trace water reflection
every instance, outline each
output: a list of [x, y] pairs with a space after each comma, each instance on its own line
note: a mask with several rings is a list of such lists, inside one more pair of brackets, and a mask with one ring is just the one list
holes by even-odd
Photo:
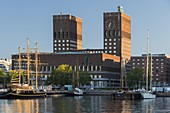
[[22, 100], [16, 99], [18, 100], [4, 100], [4, 101], [0, 103], [0, 110], [1, 108], [0, 112], [6, 113], [7, 112], [13, 113], [15, 111], [17, 113], [38, 113], [39, 109], [39, 107], [38, 100]]
[[63, 96], [57, 97], [59, 96], [54, 96], [49, 98], [43, 99], [21, 100], [17, 99], [18, 100], [0, 100], [0, 113], [161, 113], [169, 113], [170, 111], [170, 107], [169, 109], [170, 103], [170, 98], [159, 98], [148, 100], [114, 100], [109, 96], [87, 96], [67, 97]]

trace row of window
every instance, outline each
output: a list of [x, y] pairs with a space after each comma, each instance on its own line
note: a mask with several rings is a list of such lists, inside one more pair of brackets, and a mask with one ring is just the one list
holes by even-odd
[[108, 51], [106, 49], [105, 53], [115, 53], [116, 55], [116, 51], [110, 51], [112, 50]]
[[[79, 66], [78, 69], [84, 71], [101, 71], [101, 66]], [[46, 72], [50, 71], [50, 72], [54, 69], [58, 67], [56, 66], [40, 66], [40, 71], [48, 71]], [[26, 70], [27, 68], [26, 64], [25, 66], [21, 66], [21, 68]], [[72, 66], [72, 68], [75, 72], [77, 68], [76, 66]], [[18, 65], [15, 65], [18, 63], [15, 63], [14, 68], [14, 69], [18, 69]]]
[[116, 38], [113, 39], [109, 38], [110, 39], [105, 38], [105, 41], [116, 41]]
[[[58, 48], [58, 50], [69, 50], [69, 48]], [[54, 50], [57, 50], [57, 48], [54, 48]]]
[[101, 78], [101, 75], [90, 75], [91, 78]]
[[[143, 63], [136, 62], [138, 63], [131, 63], [134, 65], [144, 65], [146, 63], [142, 62]], [[157, 63], [153, 63], [152, 61], [152, 65], [156, 64], [159, 65], [163, 66], [165, 64], [163, 63], [159, 63], [161, 64]]]
[[122, 35], [120, 33], [120, 31], [112, 30], [108, 30], [110, 31], [106, 30], [104, 33], [104, 36], [107, 37], [114, 37]]
[[116, 42], [113, 43], [111, 42], [107, 43], [105, 43], [105, 47], [107, 45], [116, 45]]
[[[58, 42], [69, 42], [69, 40], [58, 40]], [[54, 42], [57, 42], [57, 40], [54, 40]]]
[[[132, 59], [132, 61], [142, 61], [140, 60], [144, 61], [144, 57], [143, 59]], [[152, 57], [152, 60], [159, 61], [164, 61], [164, 59], [153, 59]]]
[[116, 49], [115, 45], [114, 47], [110, 46], [111, 47], [105, 47], [105, 49]]
[[[58, 46], [69, 46], [69, 44], [58, 44]], [[57, 46], [57, 44], [53, 45], [56, 46]]]

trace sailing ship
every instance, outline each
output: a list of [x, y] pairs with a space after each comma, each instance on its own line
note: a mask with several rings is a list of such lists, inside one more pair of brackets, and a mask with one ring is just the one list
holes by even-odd
[[156, 95], [152, 93], [152, 60], [151, 60], [150, 64], [151, 68], [150, 66], [150, 89], [151, 91], [148, 91], [148, 67], [149, 61], [148, 63], [149, 59], [149, 55], [150, 55], [150, 58], [152, 59], [151, 54], [149, 54], [149, 30], [148, 29], [147, 42], [147, 47], [146, 62], [146, 72], [145, 70], [146, 74], [146, 90], [145, 91], [141, 93], [142, 98], [145, 99], [152, 99], [156, 98]]
[[[38, 89], [38, 56], [37, 49], [38, 51], [37, 42], [36, 44], [36, 48], [33, 48], [36, 50], [35, 55], [35, 71], [36, 75], [35, 73], [36, 77], [36, 89], [33, 88], [33, 86], [30, 86], [30, 43], [29, 39], [27, 39], [28, 43], [27, 52], [27, 77], [28, 81], [27, 79], [28, 84], [24, 85], [21, 85], [20, 80], [21, 82], [20, 78], [21, 80], [21, 76], [19, 73], [19, 79], [18, 77], [19, 83], [17, 84], [18, 83], [12, 84], [11, 88], [12, 87], [10, 92], [7, 94], [7, 98], [14, 99], [12, 98], [17, 99], [23, 99], [38, 98], [45, 98], [46, 96], [46, 92], [40, 92]], [[21, 63], [22, 58], [21, 60], [20, 50], [19, 48], [19, 61], [18, 59], [19, 67], [19, 71], [21, 67], [20, 61]]]

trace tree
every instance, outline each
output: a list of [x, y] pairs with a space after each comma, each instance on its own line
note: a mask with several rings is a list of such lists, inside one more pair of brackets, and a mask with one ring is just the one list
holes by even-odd
[[57, 67], [59, 68], [54, 69], [51, 74], [47, 79], [46, 83], [47, 85], [54, 84], [52, 85], [62, 86], [68, 84], [72, 84], [74, 88], [75, 87], [76, 87], [78, 82], [79, 80], [79, 82], [82, 86], [85, 85], [89, 85], [91, 80], [90, 76], [89, 75], [86, 71], [78, 71], [79, 77], [78, 81], [77, 82], [76, 76], [76, 72], [73, 71], [71, 67], [72, 66], [70, 66], [67, 64], [63, 64], [59, 66]]
[[10, 80], [13, 79], [20, 81], [19, 80], [19, 75], [21, 76], [20, 80], [21, 78], [21, 83], [24, 83], [25, 82], [25, 78], [24, 75], [25, 75], [24, 71], [20, 70], [21, 71], [17, 70], [10, 70], [9, 73]]
[[49, 84], [47, 85], [51, 84], [58, 85], [62, 86], [66, 84], [71, 84], [72, 82], [72, 75], [71, 77], [72, 73], [72, 69], [71, 66], [70, 66], [67, 64], [63, 64], [59, 66], [58, 67], [58, 68], [53, 70], [51, 74], [47, 79], [46, 84]]
[[6, 74], [0, 67], [0, 83], [3, 83], [4, 90], [5, 88], [5, 80]]
[[144, 70], [141, 68], [137, 67], [133, 69], [127, 74], [127, 83], [129, 88], [132, 89], [136, 89], [141, 88], [141, 87], [143, 84], [143, 80]]
[[0, 67], [0, 77], [2, 77], [6, 76], [6, 74]]
[[89, 74], [88, 75], [87, 71], [79, 71], [79, 81], [82, 86], [86, 85], [90, 85], [91, 78]]

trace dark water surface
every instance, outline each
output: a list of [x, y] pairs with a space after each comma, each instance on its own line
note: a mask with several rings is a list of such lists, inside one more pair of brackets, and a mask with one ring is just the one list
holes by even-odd
[[22, 99], [9, 100], [1, 99], [0, 102], [0, 113], [170, 113], [170, 98], [164, 98], [160, 97], [155, 99], [147, 100], [113, 100], [111, 96], [87, 96], [73, 97], [57, 96], [53, 96], [45, 99], [38, 99], [20, 100]]

